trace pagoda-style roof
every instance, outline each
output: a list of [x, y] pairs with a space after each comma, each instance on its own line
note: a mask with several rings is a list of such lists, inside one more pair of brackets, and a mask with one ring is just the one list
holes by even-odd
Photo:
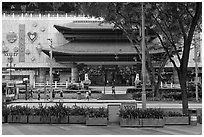
[[[77, 61], [85, 61], [83, 62], [97, 61], [101, 62], [106, 61], [119, 61], [117, 62], [124, 61], [140, 61], [138, 53], [136, 51], [129, 42], [113, 41], [98, 41], [88, 40], [90, 41], [84, 40], [80, 40], [82, 41], [74, 41], [54, 48], [53, 51], [53, 57], [54, 57], [56, 61]], [[164, 54], [163, 50], [156, 51], [158, 52], [152, 51], [149, 53], [153, 54]], [[43, 51], [44, 52], [48, 55], [49, 55], [49, 48], [44, 48]]]
[[[141, 62], [139, 55], [131, 44], [123, 34], [122, 30], [116, 28], [111, 24], [99, 24], [101, 23], [96, 21], [92, 22], [84, 22], [77, 21], [61, 25], [53, 25], [69, 42], [61, 46], [57, 46], [53, 50], [53, 56], [57, 62], [136, 62], [134, 61]], [[158, 51], [152, 51], [151, 54], [162, 54], [164, 53], [163, 49]], [[49, 48], [45, 48], [41, 50], [49, 56]]]

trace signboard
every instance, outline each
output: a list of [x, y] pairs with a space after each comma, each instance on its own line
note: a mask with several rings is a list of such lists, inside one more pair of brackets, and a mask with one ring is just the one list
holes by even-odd
[[121, 109], [129, 109], [127, 108], [136, 109], [137, 107], [137, 103], [135, 102], [123, 102], [125, 103], [121, 103]]

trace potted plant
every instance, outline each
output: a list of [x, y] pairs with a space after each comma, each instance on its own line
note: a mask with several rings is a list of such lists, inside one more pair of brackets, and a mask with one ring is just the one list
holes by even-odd
[[46, 106], [44, 106], [41, 104], [40, 103], [38, 107], [33, 107], [30, 112], [28, 118], [28, 122], [31, 123], [50, 123], [50, 112], [48, 107]]
[[86, 117], [86, 125], [107, 125], [108, 121], [108, 113], [107, 108], [101, 107], [99, 108], [87, 108], [86, 115], [87, 119]]
[[30, 109], [29, 107], [25, 106], [10, 106], [12, 107], [8, 107], [8, 123], [27, 123], [27, 119]]
[[7, 121], [7, 117], [9, 113], [9, 109], [4, 105], [3, 104], [2, 111], [2, 123], [6, 123]]
[[189, 123], [189, 117], [186, 115], [181, 114], [183, 113], [177, 112], [169, 111], [165, 113], [165, 124], [168, 125], [178, 125], [183, 124], [188, 125]]
[[159, 127], [163, 127], [164, 125], [164, 121], [163, 117], [164, 113], [160, 108], [149, 108], [145, 109], [140, 109], [139, 117], [142, 121], [142, 126], [145, 127], [150, 126]]
[[141, 109], [137, 108], [133, 108], [127, 107], [129, 108], [125, 108], [121, 109], [119, 114], [120, 118], [120, 126], [138, 126], [142, 127], [151, 126], [158, 126], [163, 127], [164, 125], [163, 115], [163, 111], [161, 109], [153, 108]]
[[128, 127], [143, 126], [140, 124], [142, 124], [140, 119], [138, 118], [139, 114], [139, 109], [127, 108], [122, 109], [122, 107], [119, 112], [120, 122], [120, 126], [123, 127]]
[[75, 105], [71, 107], [69, 113], [69, 123], [72, 124], [85, 124], [86, 122], [86, 115], [85, 117], [86, 108], [84, 107], [82, 107]]
[[28, 123], [41, 123], [40, 109], [37, 107], [32, 107], [28, 116]]
[[68, 115], [70, 108], [63, 106], [63, 103], [56, 103], [56, 105], [54, 106], [49, 107], [48, 109], [49, 109], [51, 119], [51, 123], [68, 123]]

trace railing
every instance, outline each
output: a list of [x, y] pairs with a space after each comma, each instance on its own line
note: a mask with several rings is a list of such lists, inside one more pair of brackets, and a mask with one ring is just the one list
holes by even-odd
[[[68, 88], [69, 85], [73, 85], [82, 86], [81, 83], [72, 83], [68, 82], [62, 83], [58, 83], [57, 81], [53, 83], [52, 82], [52, 87], [57, 88]], [[45, 87], [43, 86], [47, 87], [50, 87], [50, 83], [48, 82], [44, 83], [34, 83], [34, 88]]]
[[56, 18], [61, 17], [85, 17], [84, 15], [72, 14], [68, 13], [70, 14], [68, 14], [64, 12], [59, 12], [47, 11], [43, 12], [35, 11], [29, 11], [31, 12], [27, 11], [25, 12], [19, 11], [3, 11], [2, 13], [4, 18], [5, 17], [14, 17], [12, 18], [17, 17], [41, 17], [39, 18], [44, 17], [58, 17]]

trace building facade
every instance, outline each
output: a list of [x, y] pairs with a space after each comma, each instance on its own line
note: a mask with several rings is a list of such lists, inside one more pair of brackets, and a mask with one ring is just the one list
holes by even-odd
[[[65, 14], [44, 14], [46, 15], [38, 14], [7, 14], [3, 13], [2, 20], [2, 79], [13, 79], [21, 81], [25, 78], [28, 78], [31, 86], [32, 86], [36, 83], [45, 83], [49, 81], [50, 77], [49, 71], [52, 64], [53, 72], [53, 81], [57, 81], [58, 83], [73, 82], [77, 82], [84, 80], [84, 76], [87, 72], [93, 85], [111, 85], [113, 82], [117, 85], [134, 85], [134, 81], [137, 73], [141, 73], [141, 62], [135, 50], [123, 34], [121, 30], [113, 29], [113, 25], [109, 24], [100, 24], [102, 20], [83, 17], [77, 17]], [[166, 69], [170, 68], [176, 84], [179, 79], [174, 76], [178, 75], [173, 71], [173, 67], [169, 64], [167, 64]], [[154, 45], [156, 41], [150, 31], [148, 35], [151, 40], [148, 44], [149, 46]], [[164, 51], [153, 51], [150, 53], [156, 56], [164, 53]], [[52, 51], [53, 60], [50, 60], [50, 51]], [[199, 63], [199, 68], [201, 68], [201, 63]], [[191, 63], [192, 69], [194, 67]]]

